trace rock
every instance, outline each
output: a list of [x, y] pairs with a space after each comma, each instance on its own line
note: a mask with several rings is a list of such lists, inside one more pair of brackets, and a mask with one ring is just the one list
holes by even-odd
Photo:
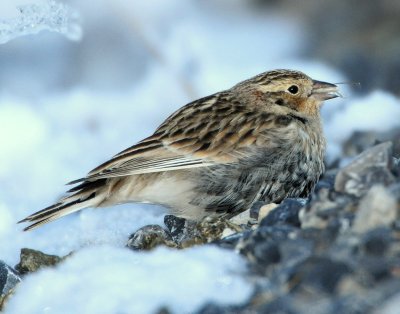
[[257, 313], [272, 314], [278, 313], [279, 314], [297, 314], [298, 312], [295, 307], [293, 303], [293, 299], [289, 296], [280, 296], [275, 299], [271, 302], [265, 302], [262, 307], [257, 308]]
[[392, 241], [391, 229], [387, 228], [382, 228], [382, 227], [370, 231], [365, 234], [362, 239], [362, 248], [366, 254], [379, 257], [380, 256], [384, 256], [387, 251], [388, 251]]
[[238, 225], [246, 225], [250, 223], [256, 223], [256, 219], [255, 219], [251, 217], [251, 209], [248, 209], [230, 218], [229, 221], [230, 222], [233, 224]]
[[361, 233], [377, 227], [386, 226], [393, 224], [397, 217], [398, 206], [396, 198], [382, 185], [374, 185], [361, 200], [359, 205], [357, 214], [354, 221], [353, 230]]
[[395, 178], [391, 171], [393, 159], [392, 158], [392, 142], [385, 142], [367, 150], [354, 159], [349, 165], [339, 170], [335, 180], [335, 190], [339, 192], [350, 194], [359, 197], [366, 193], [372, 185], [381, 184], [386, 186], [396, 181]]
[[157, 225], [149, 225], [141, 228], [131, 235], [128, 241], [127, 246], [132, 249], [137, 250], [150, 250], [159, 245], [164, 245], [175, 248], [185, 248], [196, 245], [208, 243], [219, 240], [225, 235], [229, 235], [242, 230], [242, 228], [218, 217], [206, 217], [199, 222], [177, 217], [173, 215], [166, 215], [164, 220], [167, 230]]
[[357, 155], [369, 148], [380, 143], [388, 141], [392, 142], [393, 148], [393, 156], [399, 158], [400, 156], [400, 127], [387, 131], [356, 131], [344, 142], [343, 147], [343, 153], [345, 157], [352, 157]]
[[196, 312], [196, 314], [235, 314], [242, 313], [242, 311], [236, 306], [224, 306], [213, 303], [209, 303], [205, 305], [202, 308]]
[[302, 289], [319, 291], [331, 294], [335, 292], [337, 285], [342, 277], [352, 272], [349, 266], [342, 262], [333, 260], [329, 258], [313, 256], [301, 263], [292, 270], [292, 274], [290, 280], [293, 284], [294, 290]]
[[299, 212], [301, 208], [305, 206], [306, 200], [304, 199], [291, 199], [289, 198], [284, 200], [276, 207], [269, 212], [265, 218], [264, 217], [260, 223], [260, 226], [272, 226], [280, 224], [288, 224], [296, 227], [300, 227]]
[[[190, 223], [191, 222], [187, 220], [173, 215], [165, 215], [164, 218], [164, 223], [166, 226], [170, 234], [174, 241], [179, 242], [183, 241], [182, 240], [186, 235], [187, 230]], [[193, 227], [195, 225], [194, 221], [193, 223]]]
[[[293, 227], [289, 225], [280, 225], [271, 227], [261, 227], [255, 231], [249, 232], [237, 243], [236, 249], [249, 260], [254, 271], [258, 273], [268, 274], [274, 271], [274, 265], [279, 264], [281, 268], [291, 267], [300, 261], [305, 259], [310, 256], [313, 250], [313, 246], [312, 241], [302, 238], [299, 234], [299, 229]], [[279, 274], [285, 281], [286, 272]]]
[[44, 267], [54, 266], [64, 259], [55, 255], [49, 255], [33, 249], [23, 248], [20, 254], [20, 262], [15, 267], [17, 271], [22, 274], [34, 272]]
[[189, 247], [195, 245], [208, 243], [217, 241], [224, 237], [243, 230], [243, 228], [231, 222], [219, 217], [208, 216], [198, 222], [184, 219], [171, 215], [167, 215], [165, 219], [165, 223], [178, 247], [183, 248]]
[[164, 307], [166, 306], [162, 307], [155, 312], [155, 314], [172, 314], [172, 312], [167, 308], [169, 307]]
[[259, 222], [265, 217], [275, 208], [279, 205], [275, 203], [266, 203], [262, 201], [258, 201], [253, 204], [250, 209], [250, 218], [255, 220]]
[[148, 225], [141, 228], [134, 233], [130, 236], [127, 243], [127, 247], [128, 247], [134, 250], [150, 250], [160, 245], [164, 245], [170, 247], [176, 248], [177, 244], [173, 240], [172, 236], [165, 230], [161, 227], [157, 225]]
[[396, 177], [396, 181], [399, 182], [400, 182], [400, 158], [393, 158], [393, 167], [392, 172], [395, 177]]
[[0, 261], [0, 312], [7, 298], [7, 297], [11, 295], [13, 291], [16, 286], [21, 280], [21, 278], [17, 272], [1, 260]]
[[262, 206], [266, 205], [266, 203], [262, 201], [257, 201], [251, 206], [250, 211], [250, 218], [257, 219], [258, 221], [259, 216], [259, 212]]
[[271, 203], [269, 204], [268, 204], [261, 206], [259, 210], [258, 215], [257, 221], [260, 222], [268, 215], [269, 215], [271, 211], [275, 209], [278, 205], [279, 204]]
[[317, 183], [315, 187], [312, 195], [311, 196], [311, 200], [313, 194], [318, 194], [319, 191], [323, 189], [328, 190], [333, 190], [334, 188], [335, 179], [339, 169], [335, 168], [334, 169], [330, 169], [326, 171]]
[[357, 199], [353, 196], [337, 192], [323, 188], [320, 188], [318, 192], [312, 195], [312, 201], [306, 204], [306, 206], [302, 208], [299, 213], [299, 218], [302, 228], [315, 228], [322, 229], [336, 225], [344, 229], [351, 225], [354, 218], [354, 212], [357, 205]]
[[182, 248], [185, 247], [189, 247], [198, 244], [202, 244], [207, 243], [207, 239], [203, 236], [202, 232], [199, 228], [199, 222], [177, 217], [173, 215], [165, 215], [164, 222], [168, 230], [177, 246]]

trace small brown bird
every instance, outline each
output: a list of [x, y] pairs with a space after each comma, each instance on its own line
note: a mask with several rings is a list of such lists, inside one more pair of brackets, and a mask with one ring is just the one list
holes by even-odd
[[118, 154], [89, 172], [87, 176], [69, 183], [78, 184], [67, 192], [70, 193], [53, 205], [31, 215], [19, 222], [34, 222], [25, 231], [88, 207], [100, 207], [129, 202], [138, 202], [160, 204], [170, 209], [173, 214], [190, 219], [200, 219], [207, 215], [216, 214], [229, 217], [248, 209], [255, 201], [279, 202], [288, 197], [303, 197], [309, 195], [324, 169], [325, 140], [321, 124], [320, 109], [322, 101], [340, 96], [336, 85], [313, 80], [301, 72], [289, 70], [276, 70], [263, 73], [240, 83], [229, 89], [191, 102], [174, 113], [157, 128], [154, 134]]

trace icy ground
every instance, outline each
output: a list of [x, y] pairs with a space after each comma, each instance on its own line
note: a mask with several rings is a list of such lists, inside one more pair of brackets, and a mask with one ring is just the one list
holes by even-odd
[[[6, 313], [57, 313], [68, 312], [99, 313], [99, 307], [105, 313], [127, 312], [138, 313], [149, 313], [166, 304], [178, 313], [193, 311], [206, 301], [237, 303], [244, 301], [251, 293], [252, 285], [240, 276], [245, 266], [242, 259], [233, 253], [206, 246], [180, 251], [161, 249], [148, 253], [131, 252], [123, 247], [129, 235], [144, 224], [162, 224], [165, 210], [154, 206], [127, 204], [103, 209], [88, 209], [27, 233], [16, 222], [29, 214], [54, 202], [65, 190], [65, 183], [84, 175], [99, 163], [146, 136], [172, 112], [189, 101], [231, 86], [239, 81], [266, 70], [277, 68], [289, 68], [301, 70], [316, 79], [337, 82], [346, 80], [341, 74], [323, 64], [296, 59], [302, 48], [300, 26], [275, 17], [259, 20], [245, 15], [234, 17], [236, 23], [227, 23], [209, 12], [205, 14], [198, 10], [194, 2], [170, 1], [175, 11], [184, 10], [187, 17], [178, 20], [175, 14], [158, 15], [166, 5], [164, 1], [148, 1], [162, 7], [154, 13], [150, 4], [137, 2], [135, 9], [148, 17], [147, 25], [156, 25], [159, 30], [169, 25], [169, 35], [161, 39], [151, 27], [147, 30], [150, 39], [162, 46], [163, 62], [154, 62], [140, 81], [132, 83], [132, 88], [125, 91], [107, 92], [93, 91], [83, 86], [35, 98], [5, 93], [0, 95], [0, 258], [13, 267], [19, 261], [19, 249], [26, 247], [62, 256], [74, 251], [79, 252], [55, 269], [47, 269], [27, 277], [19, 287], [6, 308]], [[354, 130], [375, 129], [388, 129], [399, 124], [400, 100], [382, 90], [356, 99], [344, 86], [346, 99], [331, 100], [322, 108], [328, 142], [328, 158], [334, 158], [340, 154], [340, 145]], [[274, 39], [273, 50], [266, 39]]]

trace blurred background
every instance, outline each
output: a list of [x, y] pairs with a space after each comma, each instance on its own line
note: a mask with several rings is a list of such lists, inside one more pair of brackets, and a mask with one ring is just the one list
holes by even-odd
[[[398, 34], [400, 27], [400, 2], [395, 0], [365, 0], [361, 6], [359, 1], [325, 1], [311, 0], [304, 2], [285, 0], [217, 0], [187, 1], [179, 0], [121, 1], [66, 0], [57, 2], [68, 4], [79, 13], [83, 36], [79, 42], [73, 42], [55, 33], [43, 32], [36, 36], [18, 38], [1, 47], [0, 56], [1, 68], [0, 79], [1, 91], [29, 96], [81, 87], [104, 91], [125, 90], [136, 86], [152, 68], [162, 66], [159, 70], [170, 71], [171, 79], [178, 80], [189, 97], [196, 97], [212, 88], [218, 88], [217, 83], [222, 87], [246, 76], [295, 61], [321, 62], [342, 72], [348, 80], [362, 82], [363, 92], [378, 88], [386, 89], [398, 95], [400, 63], [400, 38]], [[23, 4], [48, 2], [44, 0], [4, 0], [0, 5], [3, 19], [9, 17], [11, 9]]]
[[[362, 86], [341, 85], [345, 98], [328, 101], [322, 110], [329, 145], [327, 163], [338, 163], [343, 156], [353, 156], [375, 141], [376, 134], [384, 137], [399, 131], [400, 111], [399, 93], [400, 77], [400, 0], [297, 1], [285, 0], [150, 0], [143, 1], [103, 0], [1, 0], [0, 5], [0, 170], [0, 237], [14, 231], [14, 222], [56, 200], [65, 190], [64, 183], [82, 176], [98, 164], [147, 135], [171, 113], [189, 101], [230, 87], [240, 81], [267, 70], [285, 68], [300, 70], [316, 79], [332, 82], [360, 82]], [[44, 20], [50, 24], [63, 25], [60, 29], [33, 31], [36, 25]], [[61, 9], [53, 10], [55, 4], [66, 4], [68, 15]], [[14, 32], [16, 36], [1, 38], [7, 31]]]

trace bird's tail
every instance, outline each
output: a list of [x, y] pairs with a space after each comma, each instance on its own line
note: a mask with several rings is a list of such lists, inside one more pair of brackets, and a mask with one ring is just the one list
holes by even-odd
[[99, 191], [107, 179], [102, 179], [94, 181], [85, 181], [67, 192], [72, 194], [68, 195], [61, 199], [56, 203], [33, 214], [18, 222], [19, 223], [28, 222], [32, 222], [32, 224], [25, 228], [24, 231], [30, 230], [57, 219], [72, 213], [88, 207], [95, 207], [101, 203], [104, 199], [103, 193], [99, 193]]

